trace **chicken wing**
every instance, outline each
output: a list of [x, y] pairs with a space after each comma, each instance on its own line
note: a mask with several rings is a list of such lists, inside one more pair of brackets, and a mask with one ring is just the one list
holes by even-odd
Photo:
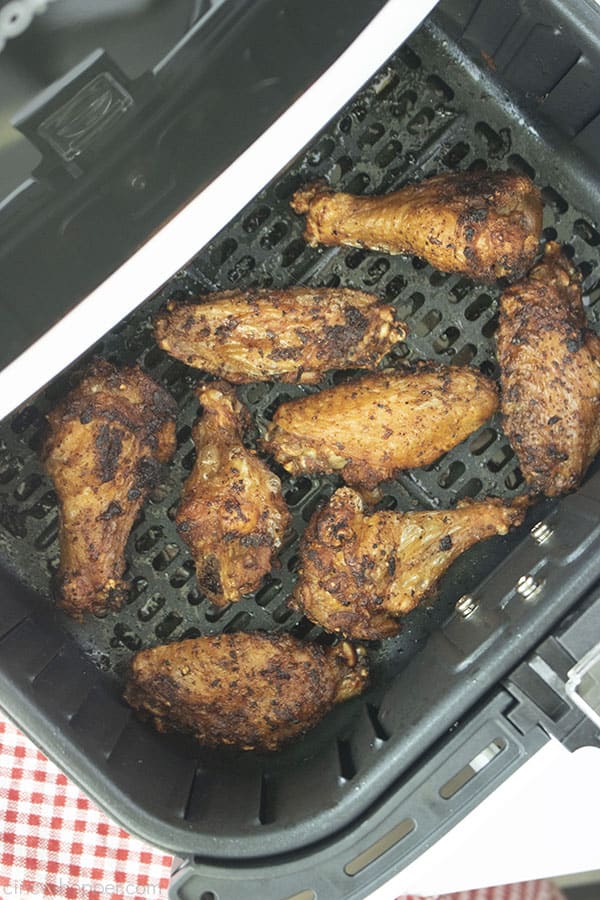
[[380, 481], [393, 477], [397, 470], [428, 465], [468, 436], [494, 413], [498, 404], [495, 384], [475, 369], [421, 364], [413, 370], [387, 370], [366, 375], [306, 397], [282, 403], [276, 411], [264, 442], [265, 447], [291, 474], [307, 473], [340, 472], [347, 483], [371, 489]]
[[537, 251], [542, 225], [542, 205], [540, 192], [525, 176], [504, 172], [485, 171], [441, 174], [383, 196], [355, 196], [344, 193], [335, 193], [323, 182], [312, 183], [296, 192], [292, 199], [292, 207], [298, 214], [307, 214], [304, 237], [313, 247], [319, 244], [358, 246], [394, 254], [409, 253], [422, 257], [441, 271], [462, 273], [479, 281], [491, 282], [502, 277], [512, 280], [522, 277], [532, 264]]
[[195, 561], [197, 578], [201, 589], [216, 605], [225, 605], [256, 589], [271, 567], [273, 555], [281, 544], [290, 516], [281, 492], [281, 481], [254, 452], [247, 449], [242, 442], [243, 433], [250, 421], [249, 413], [236, 397], [235, 390], [223, 381], [203, 385], [197, 392], [203, 408], [203, 414], [194, 427], [193, 436], [197, 450], [197, 458], [193, 469], [185, 484], [176, 516], [178, 530], [190, 548]]
[[600, 449], [600, 338], [586, 326], [586, 318], [582, 303], [580, 274], [554, 241], [546, 245], [544, 257], [532, 270], [527, 278], [506, 290], [501, 297], [497, 347], [501, 376], [503, 427], [517, 455], [522, 472], [531, 489], [552, 497], [577, 487], [589, 465]]
[[159, 466], [171, 457], [175, 449], [175, 404], [171, 396], [137, 366], [119, 370], [105, 360], [94, 361], [78, 386], [67, 395], [48, 416], [49, 431], [42, 452], [43, 463], [54, 484], [59, 499], [59, 526], [60, 566], [57, 577], [58, 604], [73, 616], [80, 619], [86, 610], [97, 614], [120, 606], [129, 586], [122, 579], [126, 564], [124, 555], [127, 539], [140, 508], [159, 478]]
[[439, 579], [457, 557], [474, 544], [497, 534], [504, 534], [523, 520], [525, 501], [520, 500], [511, 506], [504, 505], [497, 499], [488, 498], [479, 502], [463, 501], [451, 510], [400, 513], [385, 511], [366, 514], [361, 496], [350, 488], [341, 488], [332, 497], [327, 506], [314, 514], [301, 539], [299, 577], [290, 603], [309, 619], [331, 632], [338, 632], [352, 639], [373, 640], [397, 634], [401, 627], [400, 618], [433, 592]]
[[268, 634], [256, 632], [227, 634], [190, 639], [142, 651], [134, 657], [124, 696], [131, 706], [148, 714], [159, 731], [177, 731], [191, 733], [201, 744], [214, 747], [229, 745], [244, 749], [274, 750], [311, 729], [337, 704], [361, 693], [369, 679], [364, 649], [344, 642], [329, 648], [299, 641], [286, 634]]
[[190, 303], [169, 302], [166, 309], [155, 321], [155, 333], [159, 346], [188, 365], [207, 371], [235, 383], [270, 380], [309, 383], [319, 382], [326, 370], [340, 368], [374, 368], [394, 344], [406, 336], [405, 325], [394, 321], [394, 307], [380, 303], [376, 296], [350, 289], [296, 287], [278, 290], [222, 291], [202, 298], [202, 302]]

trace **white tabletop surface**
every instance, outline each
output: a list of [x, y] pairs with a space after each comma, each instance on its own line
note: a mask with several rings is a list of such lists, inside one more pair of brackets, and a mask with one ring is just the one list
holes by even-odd
[[370, 895], [369, 900], [390, 900], [406, 893], [429, 897], [444, 893], [600, 869], [600, 840], [598, 834], [598, 817], [600, 809], [600, 749], [586, 747], [571, 753], [555, 740], [551, 740], [470, 814], [420, 857], [381, 888]]

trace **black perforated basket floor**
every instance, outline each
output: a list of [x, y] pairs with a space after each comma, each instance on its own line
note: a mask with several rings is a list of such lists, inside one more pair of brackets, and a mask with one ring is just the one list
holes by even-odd
[[[241, 629], [283, 630], [308, 640], [332, 640], [286, 606], [295, 577], [298, 538], [312, 512], [341, 482], [334, 477], [290, 477], [276, 466], [294, 522], [276, 567], [256, 593], [225, 609], [214, 608], [198, 591], [189, 552], [175, 530], [174, 515], [181, 486], [195, 459], [190, 433], [198, 408], [192, 389], [205, 376], [170, 358], [154, 344], [150, 318], [167, 298], [183, 299], [217, 289], [298, 284], [350, 287], [370, 291], [394, 306], [410, 332], [382, 364], [393, 366], [420, 359], [477, 367], [497, 378], [494, 345], [499, 289], [436, 271], [419, 259], [354, 249], [310, 249], [302, 239], [303, 221], [288, 207], [293, 190], [308, 180], [324, 176], [333, 187], [356, 193], [384, 192], [440, 171], [507, 167], [530, 175], [541, 188], [545, 203], [544, 238], [561, 240], [582, 271], [591, 322], [598, 326], [600, 290], [597, 265], [600, 234], [588, 211], [572, 205], [571, 196], [586, 196], [576, 169], [560, 161], [502, 98], [489, 91], [431, 28], [420, 31], [333, 121], [305, 152], [157, 294], [111, 332], [81, 361], [0, 428], [0, 552], [3, 565], [51, 606], [51, 580], [58, 564], [56, 497], [37, 459], [46, 413], [93, 354], [122, 365], [137, 362], [172, 393], [178, 403], [177, 452], [131, 534], [127, 554], [131, 593], [122, 611], [76, 624], [57, 610], [53, 620], [77, 642], [116, 694], [133, 652], [160, 642]], [[367, 777], [372, 758], [389, 737], [377, 717], [379, 699], [389, 683], [448, 617], [457, 599], [481, 581], [520, 539], [522, 532], [494, 539], [468, 551], [444, 578], [437, 595], [407, 617], [399, 637], [368, 645], [374, 677], [370, 693], [340, 708], [302, 742], [273, 758], [239, 763], [239, 777], [261, 782], [230, 814], [230, 824], [209, 819], [230, 764], [179, 739], [161, 738], [196, 766], [184, 799], [165, 810], [165, 817], [191, 828], [232, 829], [241, 834], [284, 823], [285, 767], [318, 759], [332, 773], [331, 802], [340, 803], [361, 778]], [[401, 510], [450, 506], [462, 497], [512, 497], [523, 490], [522, 475], [496, 418], [427, 469], [410, 471], [385, 486], [382, 507]], [[254, 418], [251, 446], [280, 401], [318, 389], [258, 382], [238, 389]], [[366, 720], [372, 732], [359, 754], [350, 736]], [[322, 804], [322, 794], [305, 800], [304, 817]], [[323, 383], [334, 384], [352, 374], [331, 372]], [[86, 696], [71, 717], [85, 715]], [[123, 732], [115, 728], [115, 746]]]

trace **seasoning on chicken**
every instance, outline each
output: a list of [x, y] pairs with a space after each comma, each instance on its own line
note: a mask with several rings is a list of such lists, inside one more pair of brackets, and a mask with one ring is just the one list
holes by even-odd
[[542, 204], [540, 192], [526, 176], [511, 173], [483, 171], [440, 174], [416, 184], [410, 184], [393, 193], [377, 196], [355, 196], [345, 193], [335, 193], [323, 182], [312, 183], [296, 192], [292, 199], [292, 207], [298, 214], [306, 214], [305, 238], [313, 247], [319, 244], [363, 247], [393, 254], [410, 253], [421, 257], [441, 271], [461, 273], [479, 281], [492, 282], [500, 277], [515, 280], [523, 276], [533, 263], [538, 247], [542, 223]]
[[320, 381], [327, 370], [346, 368], [374, 368], [394, 344], [406, 336], [405, 325], [395, 321], [393, 307], [380, 303], [376, 296], [351, 289], [296, 287], [276, 290], [225, 291], [207, 295], [194, 303], [168, 303], [166, 310], [155, 320], [155, 332], [158, 344], [171, 355], [188, 364], [236, 383], [270, 380], [289, 382], [314, 383]]
[[204, 411], [192, 431], [198, 457], [184, 487], [176, 518], [178, 531], [189, 546], [195, 561], [197, 578], [200, 588], [214, 604], [221, 606], [240, 599], [241, 595], [255, 590], [271, 567], [274, 554], [281, 544], [290, 516], [281, 492], [281, 481], [254, 452], [246, 448], [242, 442], [243, 432], [250, 422], [249, 413], [236, 396], [234, 388], [223, 382], [214, 382], [201, 387], [197, 392]]
[[487, 420], [496, 410], [498, 403], [496, 385], [476, 369], [419, 364], [412, 370], [387, 370], [366, 375], [306, 397], [282, 403], [276, 411], [264, 442], [265, 447], [291, 474], [340, 472], [347, 484], [373, 488], [380, 481], [393, 477], [397, 470], [425, 466], [459, 443]]
[[42, 452], [43, 465], [54, 483], [59, 503], [60, 566], [57, 576], [58, 604], [77, 619], [86, 611], [99, 614], [121, 606], [129, 586], [122, 578], [126, 565], [124, 553], [128, 537], [140, 508], [159, 480], [159, 466], [170, 459], [175, 449], [175, 404], [171, 396], [137, 366], [120, 370], [104, 360], [97, 359], [91, 365], [81, 381], [48, 415], [49, 430]]
[[242, 749], [275, 750], [314, 727], [335, 705], [361, 693], [369, 679], [364, 649], [343, 642], [328, 648], [301, 642], [287, 634], [239, 633], [189, 639], [142, 651], [134, 657], [124, 696], [130, 706], [149, 714], [157, 730], [191, 733], [203, 745], [214, 747], [229, 745]]
[[497, 534], [506, 534], [510, 528], [521, 523], [527, 501], [519, 498], [512, 506], [503, 505], [498, 499], [489, 498], [476, 502], [464, 500], [453, 510], [423, 511], [402, 513], [383, 511], [366, 514], [361, 496], [350, 488], [340, 488], [325, 507], [314, 514], [301, 539], [299, 577], [290, 604], [327, 631], [340, 633], [352, 639], [373, 640], [397, 634], [401, 628], [400, 618], [433, 592], [439, 579], [457, 557], [474, 544]]
[[575, 489], [600, 448], [600, 338], [588, 328], [581, 295], [581, 276], [556, 242], [546, 244], [544, 257], [531, 271], [527, 278], [506, 290], [501, 297], [497, 349], [501, 372], [503, 427], [518, 458], [524, 478], [532, 490], [551, 496]]

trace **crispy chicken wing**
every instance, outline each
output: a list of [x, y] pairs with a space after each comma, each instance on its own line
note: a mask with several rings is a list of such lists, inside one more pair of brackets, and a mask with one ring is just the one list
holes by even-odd
[[130, 705], [149, 714], [158, 731], [178, 731], [190, 733], [202, 744], [209, 746], [231, 745], [246, 750], [253, 749], [274, 750], [311, 729], [338, 703], [360, 693], [367, 684], [368, 674], [364, 650], [344, 642], [329, 648], [299, 641], [286, 634], [269, 634], [254, 632], [195, 638], [142, 651], [134, 657], [130, 677], [126, 686], [125, 698]]
[[356, 367], [374, 368], [395, 343], [406, 336], [405, 325], [394, 321], [394, 307], [380, 303], [376, 296], [351, 289], [297, 287], [277, 290], [224, 291], [205, 296], [197, 303], [168, 303], [166, 310], [155, 320], [155, 333], [159, 346], [188, 365], [210, 372], [235, 383], [269, 380], [309, 383], [317, 383], [328, 369]]
[[319, 244], [359, 246], [394, 254], [409, 253], [418, 255], [443, 272], [459, 272], [481, 281], [491, 281], [503, 277], [514, 280], [525, 274], [536, 256], [542, 224], [542, 205], [540, 191], [524, 176], [510, 173], [485, 171], [441, 174], [383, 196], [355, 196], [344, 193], [335, 193], [323, 182], [316, 182], [297, 191], [292, 198], [292, 207], [298, 213], [307, 215], [305, 238], [313, 247]]
[[254, 452], [246, 448], [242, 442], [243, 433], [250, 421], [249, 413], [236, 397], [234, 388], [224, 382], [214, 382], [203, 386], [197, 391], [204, 413], [194, 427], [193, 436], [197, 450], [197, 458], [193, 469], [185, 484], [176, 516], [178, 530], [193, 552], [199, 586], [214, 604], [221, 605], [238, 600], [240, 596], [256, 589], [271, 566], [274, 553], [279, 547], [290, 518], [281, 490], [280, 480]]
[[347, 483], [372, 488], [380, 481], [393, 477], [397, 470], [425, 466], [459, 443], [487, 420], [496, 410], [498, 402], [495, 384], [475, 369], [421, 364], [413, 370], [388, 370], [366, 375], [306, 397], [282, 403], [275, 412], [264, 445], [290, 473], [340, 472]]
[[361, 496], [350, 488], [340, 488], [325, 507], [314, 514], [301, 540], [299, 577], [290, 603], [309, 619], [331, 632], [338, 632], [350, 638], [368, 640], [383, 638], [398, 633], [401, 627], [400, 618], [433, 592], [439, 579], [457, 557], [474, 544], [494, 535], [507, 533], [510, 527], [521, 524], [525, 500], [506, 507], [497, 499], [489, 498], [479, 502], [462, 501], [455, 509], [401, 513], [384, 511], [366, 514]]
[[527, 278], [506, 290], [501, 297], [497, 347], [501, 374], [503, 426], [517, 455], [524, 477], [533, 490], [552, 496], [577, 488], [589, 465], [600, 449], [600, 338], [587, 327], [581, 296], [581, 276], [555, 242], [546, 245], [544, 257], [532, 270]]
[[171, 396], [137, 366], [121, 370], [99, 358], [93, 362], [80, 384], [65, 397], [48, 416], [49, 430], [42, 452], [43, 463], [55, 486], [59, 502], [60, 567], [57, 577], [58, 604], [75, 617], [80, 619], [85, 611], [100, 613], [120, 605], [127, 591], [127, 583], [122, 580], [125, 567], [125, 546], [136, 517], [149, 492], [158, 483], [159, 465], [170, 458], [175, 448], [175, 404]]

